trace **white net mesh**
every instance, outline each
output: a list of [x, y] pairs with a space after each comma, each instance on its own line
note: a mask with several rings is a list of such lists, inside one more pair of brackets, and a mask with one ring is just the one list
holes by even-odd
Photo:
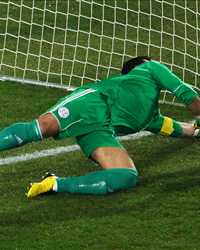
[[196, 0], [189, 1], [179, 0], [140, 0], [136, 1], [92, 0], [69, 1], [57, 0], [31, 1], [25, 0], [0, 1], [0, 71], [1, 79], [7, 79], [37, 84], [51, 85], [55, 84], [59, 87], [79, 86], [86, 82], [104, 78], [113, 73], [119, 73], [124, 60], [139, 55], [148, 55], [166, 64], [185, 81], [197, 86], [199, 78], [199, 27], [200, 17], [199, 8], [200, 2]]

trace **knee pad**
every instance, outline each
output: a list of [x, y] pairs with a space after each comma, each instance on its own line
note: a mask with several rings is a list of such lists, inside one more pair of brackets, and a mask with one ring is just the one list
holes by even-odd
[[42, 139], [42, 136], [36, 120], [33, 120], [35, 121], [24, 123], [16, 123], [6, 128], [0, 132], [0, 150], [8, 149], [20, 146], [33, 141], [38, 141]]
[[11, 135], [17, 140], [19, 144], [24, 144], [28, 142], [41, 140], [42, 138], [41, 132], [37, 120], [33, 120], [32, 122], [21, 123], [17, 123], [10, 126], [8, 129]]
[[136, 185], [138, 181], [138, 173], [136, 169], [130, 168], [115, 168], [111, 169], [105, 170], [107, 173], [106, 179], [108, 191], [111, 192], [112, 192], [129, 188], [136, 186]]

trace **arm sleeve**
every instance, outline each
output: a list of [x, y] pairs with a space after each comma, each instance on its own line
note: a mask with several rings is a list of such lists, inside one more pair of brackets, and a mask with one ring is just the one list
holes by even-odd
[[152, 60], [148, 64], [149, 68], [153, 78], [157, 83], [161, 89], [163, 89], [167, 90], [171, 92], [183, 103], [187, 105], [191, 104], [198, 96], [197, 92], [189, 85], [185, 83], [168, 69], [167, 67], [160, 63]]
[[183, 130], [179, 122], [169, 117], [159, 114], [153, 119], [146, 129], [146, 130], [156, 134], [158, 133], [165, 136], [178, 137], [182, 137], [183, 133]]

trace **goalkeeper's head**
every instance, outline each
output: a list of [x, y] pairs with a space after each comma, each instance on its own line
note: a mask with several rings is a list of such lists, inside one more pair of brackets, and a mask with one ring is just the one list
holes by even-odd
[[128, 61], [124, 63], [121, 71], [121, 74], [127, 74], [138, 65], [139, 65], [145, 62], [146, 61], [150, 61], [151, 59], [150, 57], [144, 56], [139, 56], [134, 58], [133, 58]]

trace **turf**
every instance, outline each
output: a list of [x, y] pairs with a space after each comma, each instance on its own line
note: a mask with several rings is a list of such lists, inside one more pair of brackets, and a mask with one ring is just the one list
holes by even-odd
[[[148, 1], [144, 0], [138, 1], [120, 1], [104, 0], [86, 1], [65, 1], [61, 0], [35, 1], [25, 1], [21, 11], [19, 1], [11, 1], [8, 8], [5, 0], [0, 2], [0, 47], [1, 75], [6, 75], [56, 83], [71, 84], [77, 86], [81, 83], [103, 78], [109, 74], [118, 73], [124, 60], [136, 55], [148, 55], [165, 63], [172, 66], [173, 70], [189, 82], [196, 82], [199, 77], [192, 72], [198, 72], [196, 59], [199, 53], [198, 41], [199, 31], [195, 29], [199, 22], [199, 15], [195, 15], [199, 7], [198, 1], [191, 1], [177, 0], [175, 5], [173, 0], [161, 1]], [[9, 13], [9, 20], [5, 20], [7, 13]]]
[[[199, 140], [175, 139], [157, 136], [150, 136], [139, 140], [125, 142], [124, 145], [133, 159], [140, 173], [140, 182], [137, 188], [103, 197], [96, 197], [64, 194], [43, 196], [28, 201], [25, 194], [29, 182], [37, 181], [46, 171], [50, 170], [61, 176], [80, 175], [99, 168], [79, 151], [52, 157], [8, 165], [0, 166], [0, 249], [5, 250], [59, 249], [118, 250], [156, 250], [165, 249], [196, 250], [200, 249], [199, 235], [200, 225], [199, 215], [200, 211], [199, 200], [200, 192], [199, 185], [200, 181], [199, 172]], [[150, 13], [150, 1], [129, 1], [129, 10], [141, 10], [139, 20], [137, 13], [131, 12], [128, 21], [133, 27], [127, 26], [127, 35], [125, 44], [125, 26], [116, 25], [115, 34], [113, 38], [113, 25], [109, 23], [114, 21], [113, 8], [104, 7], [104, 20], [103, 35], [100, 21], [102, 17], [102, 8], [98, 9], [98, 3], [102, 4], [102, 0], [96, 0], [93, 6], [93, 18], [91, 27], [88, 20], [82, 17], [79, 28], [81, 32], [77, 32], [78, 18], [70, 15], [67, 36], [67, 46], [61, 32], [56, 33], [55, 42], [65, 44], [66, 48], [64, 70], [61, 77], [61, 62], [63, 46], [56, 44], [52, 47], [49, 42], [53, 40], [53, 28], [45, 29], [44, 36], [45, 40], [42, 45], [36, 40], [41, 38], [41, 26], [32, 25], [31, 43], [28, 48], [28, 40], [30, 33], [30, 26], [25, 23], [31, 20], [31, 11], [32, 1], [26, 1], [30, 8], [22, 8], [25, 13], [21, 27], [19, 40], [8, 35], [6, 39], [6, 49], [3, 53], [6, 22], [0, 18], [0, 43], [1, 75], [16, 75], [17, 77], [38, 78], [43, 81], [47, 80], [58, 83], [62, 81], [67, 85], [70, 79], [73, 84], [79, 86], [81, 81], [87, 81], [96, 77], [101, 78], [110, 73], [118, 73], [123, 57], [118, 55], [125, 52], [126, 58], [136, 54], [141, 55], [150, 54], [153, 58], [157, 58], [168, 64], [173, 64], [174, 71], [192, 84], [199, 77], [191, 72], [195, 69], [199, 49], [190, 41], [196, 41], [198, 35], [191, 25], [197, 25], [199, 16], [194, 17], [194, 12], [198, 6], [198, 1], [188, 1], [178, 0], [176, 6], [160, 1], [152, 1], [152, 14], [151, 19], [143, 13]], [[21, 85], [9, 82], [0, 83], [0, 129], [16, 121], [25, 121], [33, 119], [44, 112], [62, 96], [67, 93], [61, 90]], [[65, 145], [73, 144], [74, 140], [55, 141], [51, 139], [38, 143], [33, 143], [20, 148], [0, 153], [0, 158], [33, 152]], [[192, 116], [182, 108], [165, 105], [161, 105], [162, 112], [180, 120], [191, 120]], [[118, 5], [116, 21], [124, 23], [126, 12], [119, 8], [126, 7], [125, 1], [117, 1], [105, 0], [106, 5]], [[10, 18], [19, 20], [20, 16], [19, 8], [12, 3], [9, 10]], [[10, 20], [7, 26], [7, 31], [17, 35], [18, 31], [18, 23]], [[69, 10], [77, 15], [80, 1], [69, 1]], [[33, 22], [42, 26], [43, 20], [43, 13], [35, 8], [36, 13]], [[86, 16], [91, 14], [90, 6], [86, 1], [82, 2], [82, 14]], [[50, 12], [46, 12], [46, 21], [50, 28], [54, 26], [54, 15]], [[58, 14], [57, 28], [65, 28], [65, 18]], [[58, 11], [68, 10], [66, 6], [68, 1], [59, 0]], [[8, 10], [1, 0], [0, 17], [4, 18]], [[55, 1], [49, 0], [46, 5], [55, 12]], [[43, 7], [43, 1], [35, 1], [35, 7]], [[165, 18], [161, 21], [160, 16], [163, 3]], [[25, 64], [35, 71], [23, 70]], [[172, 20], [174, 16], [178, 20], [173, 27]], [[182, 25], [186, 15], [188, 26]], [[47, 74], [47, 68], [56, 74]], [[89, 38], [87, 34], [90, 28], [92, 32]], [[52, 56], [56, 59], [49, 61], [47, 58]], [[187, 32], [187, 39], [179, 39], [184, 36]], [[17, 48], [19, 57], [14, 57]], [[185, 12], [185, 6], [192, 9]], [[182, 69], [186, 65], [190, 71]], [[30, 53], [26, 61], [25, 54]], [[170, 36], [174, 31], [176, 36]], [[96, 53], [100, 48], [102, 53]], [[40, 60], [38, 55], [41, 48]], [[110, 61], [113, 65], [109, 69]], [[77, 41], [79, 46], [74, 47]], [[77, 60], [83, 61], [82, 65]]]
[[[28, 201], [25, 196], [26, 188], [30, 181], [37, 181], [45, 171], [51, 170], [60, 176], [80, 175], [100, 168], [91, 161], [86, 159], [80, 151], [41, 159], [4, 166], [0, 166], [0, 249], [18, 249], [22, 250], [29, 249], [87, 249], [94, 250], [103, 249], [107, 250], [150, 249], [154, 250], [159, 249], [199, 249], [199, 197], [200, 193], [199, 186], [200, 179], [198, 174], [199, 170], [199, 148], [200, 144], [199, 140], [181, 139], [175, 139], [157, 136], [150, 136], [139, 140], [125, 142], [124, 144], [139, 170], [140, 174], [140, 182], [137, 188], [107, 196], [98, 197], [63, 194], [43, 196]], [[1, 93], [6, 92], [7, 100], [11, 100], [5, 105], [1, 100], [1, 114], [5, 114], [9, 110], [6, 120], [1, 119], [1, 127], [22, 118], [27, 121], [36, 115], [40, 114], [42, 106], [42, 112], [64, 93], [60, 90], [54, 90], [41, 88], [38, 92], [39, 98], [35, 94], [35, 87], [29, 86], [23, 86], [8, 83], [0, 85]], [[66, 145], [72, 142], [66, 140], [59, 142], [45, 141], [45, 144], [35, 143], [16, 150], [6, 151], [3, 156], [17, 155], [60, 145]], [[183, 109], [165, 105], [161, 105], [162, 112], [182, 120], [191, 120], [191, 115]], [[23, 96], [24, 102], [18, 101], [19, 96]], [[11, 99], [15, 89], [15, 100]], [[38, 105], [32, 105], [35, 101]]]

